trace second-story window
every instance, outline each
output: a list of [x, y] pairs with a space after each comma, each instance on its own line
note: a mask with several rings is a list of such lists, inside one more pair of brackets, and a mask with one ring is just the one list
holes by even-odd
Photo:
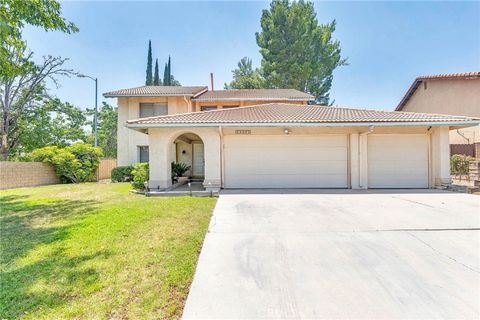
[[201, 111], [209, 111], [216, 110], [217, 108], [217, 106], [201, 106]]
[[168, 106], [166, 102], [162, 102], [164, 103], [140, 103], [139, 114], [140, 118], [150, 117], [155, 116], [167, 115], [168, 113]]

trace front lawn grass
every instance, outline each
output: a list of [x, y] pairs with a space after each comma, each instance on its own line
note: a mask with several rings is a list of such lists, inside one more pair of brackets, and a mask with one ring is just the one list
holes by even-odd
[[98, 319], [114, 318], [119, 319], [166, 319], [179, 318], [192, 280], [199, 253], [215, 202], [213, 198], [178, 197], [172, 198], [148, 198], [128, 192], [130, 184], [93, 184], [60, 185], [0, 191], [0, 251], [0, 319], [24, 318], [29, 319], [61, 319], [65, 318]]

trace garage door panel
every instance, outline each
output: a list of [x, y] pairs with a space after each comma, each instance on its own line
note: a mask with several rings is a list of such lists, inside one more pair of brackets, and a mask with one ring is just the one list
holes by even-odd
[[290, 175], [278, 175], [258, 174], [254, 176], [240, 175], [230, 175], [229, 178], [236, 183], [226, 187], [239, 188], [344, 188], [347, 182], [346, 179], [338, 179], [338, 176], [334, 175], [314, 175], [312, 174], [308, 176]]
[[340, 188], [347, 188], [347, 135], [338, 135], [280, 136], [225, 136], [225, 186], [232, 188], [283, 188], [290, 187], [317, 188], [321, 187]]
[[[341, 175], [345, 173], [346, 162], [330, 161], [322, 161], [321, 165], [318, 161], [298, 161], [294, 167], [289, 160], [285, 160], [281, 161], [277, 160], [276, 161], [272, 161], [267, 165], [259, 165], [258, 162], [254, 163], [245, 161], [237, 165], [233, 168], [228, 164], [225, 165], [225, 169], [229, 172], [232, 168], [237, 174], [277, 174], [282, 175], [287, 173], [290, 174], [300, 175], [313, 174], [320, 174]], [[326, 167], [328, 167], [328, 172], [324, 172]]]
[[368, 184], [370, 188], [428, 188], [428, 143], [427, 136], [422, 134], [398, 135], [368, 135]]

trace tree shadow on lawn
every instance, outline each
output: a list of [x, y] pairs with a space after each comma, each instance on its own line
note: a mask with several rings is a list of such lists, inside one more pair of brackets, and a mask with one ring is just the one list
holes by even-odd
[[[56, 200], [35, 201], [26, 196], [5, 196], [0, 198], [0, 305], [0, 319], [7, 318], [16, 318], [27, 313], [35, 312], [38, 307], [49, 308], [63, 304], [75, 299], [78, 294], [94, 288], [100, 274], [93, 268], [87, 267], [83, 264], [93, 259], [107, 259], [110, 255], [110, 251], [102, 249], [92, 253], [80, 255], [67, 254], [64, 241], [69, 238], [71, 229], [80, 224], [84, 215], [96, 209], [96, 202], [87, 200], [74, 201], [62, 199]], [[22, 261], [26, 256], [30, 256], [27, 261]], [[51, 222], [60, 226], [50, 226]]]

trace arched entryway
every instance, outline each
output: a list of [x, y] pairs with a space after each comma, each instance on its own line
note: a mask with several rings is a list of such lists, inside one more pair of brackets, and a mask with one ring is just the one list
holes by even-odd
[[189, 132], [180, 135], [174, 139], [172, 151], [173, 157], [172, 161], [178, 164], [183, 164], [189, 167], [188, 171], [183, 175], [192, 179], [203, 180], [205, 177], [205, 148], [203, 140], [196, 134]]

